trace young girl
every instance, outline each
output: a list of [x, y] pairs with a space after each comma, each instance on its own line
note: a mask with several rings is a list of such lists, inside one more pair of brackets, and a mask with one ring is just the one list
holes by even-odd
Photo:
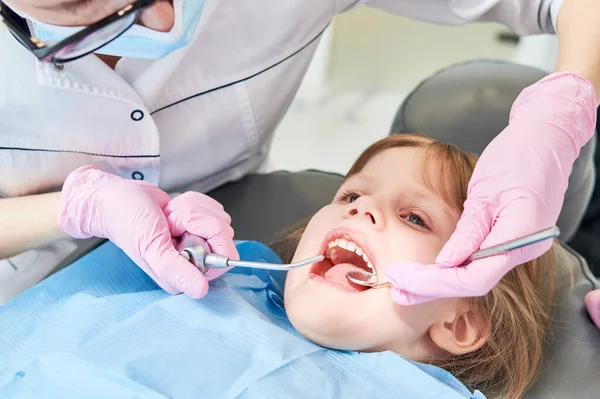
[[[376, 142], [359, 157], [331, 204], [321, 209], [304, 228], [297, 229], [273, 245], [285, 261], [323, 254], [326, 260], [288, 273], [283, 293], [284, 273], [237, 268], [214, 281], [208, 296], [198, 301], [165, 293], [116, 247], [109, 243], [0, 308], [0, 359], [0, 397], [99, 397], [190, 398], [197, 397], [296, 398], [399, 398], [481, 398], [482, 394], [512, 398], [520, 397], [538, 372], [553, 307], [553, 265], [551, 252], [512, 271], [485, 297], [443, 299], [415, 306], [402, 307], [391, 302], [389, 289], [360, 289], [345, 280], [347, 270], [371, 268], [381, 277], [393, 259], [431, 263], [455, 228], [476, 158], [452, 146], [414, 135], [398, 135]], [[267, 248], [241, 242], [237, 247], [242, 259], [272, 261], [278, 258]]]
[[443, 299], [408, 307], [393, 305], [387, 289], [362, 289], [345, 279], [346, 271], [368, 269], [384, 277], [386, 266], [399, 259], [433, 265], [437, 255], [454, 230], [466, 198], [468, 183], [476, 162], [475, 157], [453, 146], [419, 136], [403, 134], [389, 137], [375, 143], [361, 155], [350, 170], [332, 203], [319, 211], [308, 223], [294, 229], [273, 245], [284, 261], [296, 260], [323, 253], [327, 258], [318, 264], [289, 272], [285, 289], [285, 300], [288, 317], [297, 330], [312, 341], [331, 348], [361, 351], [393, 351], [418, 361], [437, 365], [451, 372], [469, 387], [491, 395], [512, 398], [521, 397], [538, 372], [552, 317], [555, 266], [553, 250], [535, 260], [519, 266], [506, 275], [490, 293], [482, 297]]

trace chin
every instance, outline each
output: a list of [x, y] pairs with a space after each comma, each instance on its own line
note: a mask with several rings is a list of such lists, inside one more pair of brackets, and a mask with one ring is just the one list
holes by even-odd
[[337, 312], [330, 314], [314, 312], [310, 307], [306, 306], [302, 303], [294, 303], [288, 304], [286, 301], [286, 310], [289, 319], [293, 327], [303, 336], [307, 339], [316, 344], [330, 349], [341, 350], [366, 351], [369, 346], [362, 338], [363, 333], [360, 328], [349, 325], [345, 321], [347, 320]]

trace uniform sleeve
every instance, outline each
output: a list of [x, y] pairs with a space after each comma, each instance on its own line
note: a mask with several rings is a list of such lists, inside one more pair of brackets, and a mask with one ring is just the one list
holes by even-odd
[[441, 24], [456, 25], [474, 22], [495, 22], [505, 25], [517, 35], [524, 35], [548, 33], [555, 34], [556, 16], [564, 0], [359, 0], [354, 2], [353, 6], [362, 4], [408, 18], [412, 19]]

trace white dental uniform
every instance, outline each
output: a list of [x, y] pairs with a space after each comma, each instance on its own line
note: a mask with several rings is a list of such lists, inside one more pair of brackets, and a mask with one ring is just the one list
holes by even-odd
[[[113, 71], [93, 55], [58, 67], [41, 63], [12, 37], [8, 30], [0, 28], [0, 197], [14, 197], [59, 190], [68, 174], [79, 166], [91, 164], [122, 177], [147, 180], [168, 191], [197, 180], [201, 190], [206, 191], [258, 169], [266, 159], [274, 130], [288, 108], [308, 67], [322, 33], [335, 15], [357, 5], [364, 4], [414, 19], [443, 24], [459, 24], [476, 21], [495, 21], [506, 25], [518, 34], [554, 33], [555, 19], [562, 0], [263, 0], [206, 0], [204, 10], [196, 29], [194, 41], [188, 46], [160, 60], [121, 59]], [[0, 261], [0, 303], [38, 281], [48, 273], [44, 268], [50, 256], [60, 262], [74, 247], [74, 242], [63, 242]], [[36, 263], [35, 271], [25, 265]]]

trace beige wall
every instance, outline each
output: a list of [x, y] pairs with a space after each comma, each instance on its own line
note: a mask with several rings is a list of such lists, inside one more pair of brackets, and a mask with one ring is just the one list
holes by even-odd
[[442, 26], [412, 21], [384, 13], [378, 10], [361, 7], [336, 17], [332, 27], [332, 42], [329, 56], [328, 81], [336, 88], [344, 89], [408, 91], [423, 78], [440, 69], [453, 63], [476, 58], [510, 59], [514, 52], [514, 45], [496, 41], [496, 34], [507, 31], [504, 27], [494, 24], [473, 24], [458, 27]]

